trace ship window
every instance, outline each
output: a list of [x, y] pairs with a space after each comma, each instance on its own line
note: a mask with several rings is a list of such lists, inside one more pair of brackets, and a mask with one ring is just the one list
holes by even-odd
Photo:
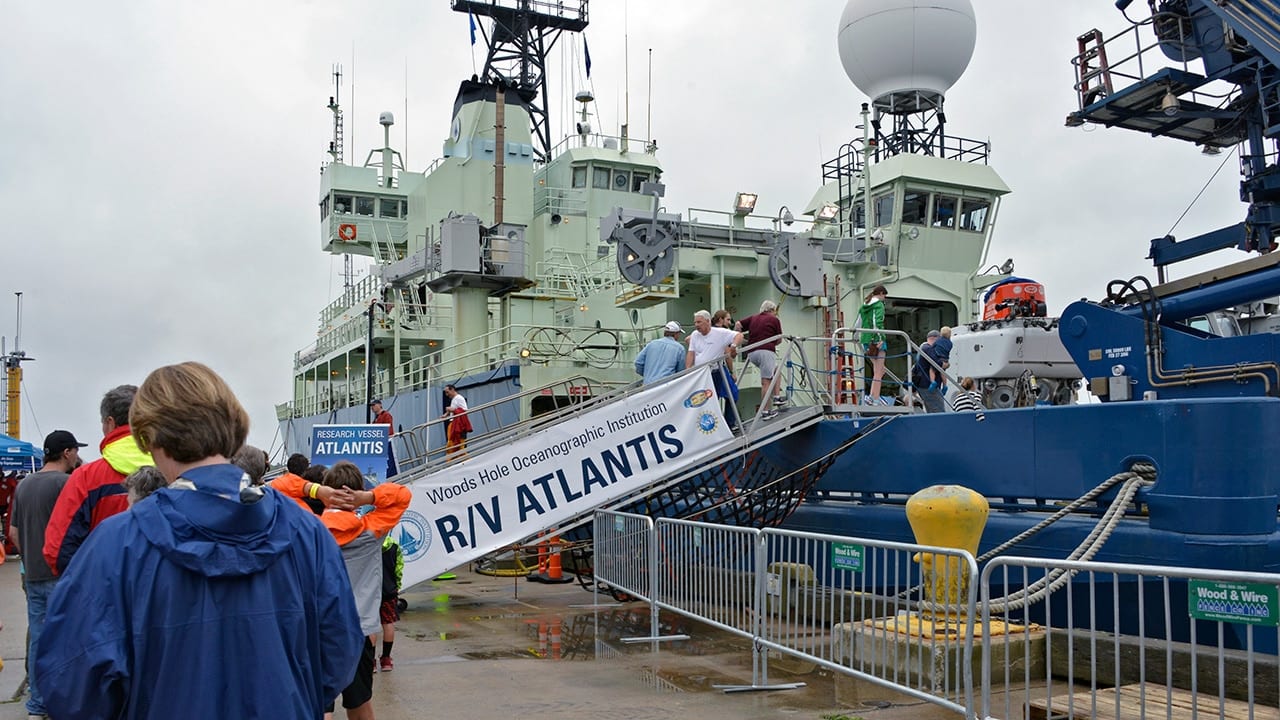
[[329, 213], [329, 196], [325, 196], [320, 203], [320, 219], [323, 221], [328, 217]]
[[849, 213], [851, 218], [852, 228], [866, 228], [866, 216], [864, 203], [860, 202], [855, 202]]
[[935, 202], [932, 225], [934, 227], [951, 229], [955, 227], [955, 220], [957, 204], [957, 198], [950, 196], [939, 195], [935, 197]]
[[873, 205], [875, 213], [875, 224], [877, 227], [887, 225], [892, 222], [892, 215], [894, 200], [894, 194], [890, 193], [873, 198]]
[[607, 189], [610, 187], [611, 173], [608, 168], [598, 168], [593, 168], [592, 187], [599, 189]]
[[407, 200], [402, 199], [400, 202], [400, 217], [407, 219], [408, 215], [408, 205]]
[[628, 173], [624, 171], [619, 171], [614, 175], [613, 184], [615, 189], [621, 191], [626, 191], [629, 186], [629, 180]]
[[353, 201], [351, 196], [343, 195], [334, 195], [334, 212], [340, 214], [350, 214], [353, 210]]
[[399, 202], [395, 199], [388, 199], [384, 198], [379, 201], [380, 207], [380, 217], [387, 218], [398, 218]]
[[649, 182], [649, 177], [648, 173], [637, 172], [632, 172], [632, 192], [641, 192], [641, 185], [645, 182]]
[[576, 166], [572, 168], [571, 175], [571, 187], [576, 189], [585, 188], [587, 183], [587, 172], [588, 168], [585, 166]]
[[991, 202], [984, 200], [970, 200], [966, 199], [961, 202], [961, 213], [959, 219], [959, 229], [974, 232], [983, 232]]
[[903, 224], [922, 225], [926, 224], [929, 193], [909, 188], [905, 191], [902, 215]]
[[355, 200], [356, 215], [374, 216], [374, 198], [370, 197], [357, 196]]

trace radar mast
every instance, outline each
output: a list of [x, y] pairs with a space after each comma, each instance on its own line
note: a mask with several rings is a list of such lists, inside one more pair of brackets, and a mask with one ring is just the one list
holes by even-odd
[[548, 2], [544, 0], [451, 0], [453, 10], [493, 19], [492, 27], [487, 30], [481, 23], [479, 29], [487, 45], [487, 54], [481, 80], [487, 83], [500, 83], [519, 90], [527, 97], [537, 157], [542, 161], [549, 160], [552, 145], [546, 83], [547, 55], [563, 31], [580, 32], [588, 25], [587, 0], [573, 0], [565, 2]]

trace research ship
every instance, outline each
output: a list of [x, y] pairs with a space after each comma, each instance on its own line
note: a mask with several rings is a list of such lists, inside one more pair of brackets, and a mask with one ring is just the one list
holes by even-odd
[[[441, 158], [421, 173], [403, 168], [383, 114], [384, 145], [359, 166], [343, 162], [341, 109], [332, 101], [336, 138], [320, 180], [320, 246], [325, 253], [372, 258], [372, 271], [322, 310], [317, 341], [294, 357], [294, 398], [278, 407], [287, 452], [306, 452], [314, 424], [366, 422], [368, 399], [381, 398], [397, 419], [395, 444], [406, 482], [443, 483], [457, 470], [444, 461], [444, 385], [453, 384], [469, 399], [477, 427], [471, 462], [481, 464], [514, 440], [563, 425], [636, 392], [635, 356], [672, 318], [689, 328], [694, 311], [724, 309], [738, 319], [776, 301], [785, 335], [772, 387], [739, 360], [737, 408], [745, 421], [721, 461], [661, 470], [613, 506], [661, 514], [910, 541], [902, 506], [911, 493], [940, 480], [971, 487], [993, 504], [984, 552], [1051, 517], [1054, 521], [1011, 551], [1022, 555], [1265, 571], [1280, 565], [1280, 484], [1265, 441], [1243, 439], [1273, 425], [1280, 374], [1273, 320], [1280, 288], [1275, 135], [1280, 134], [1280, 19], [1270, 10], [1204, 0], [1160, 0], [1116, 35], [1082, 28], [1063, 76], [1078, 98], [1065, 124], [1135, 130], [1241, 158], [1243, 222], [1182, 240], [1163, 235], [1149, 243], [1154, 278], [1099, 278], [1096, 299], [1071, 303], [1059, 317], [1046, 317], [1045, 288], [987, 257], [995, 220], [1009, 189], [991, 165], [989, 144], [951, 134], [944, 96], [966, 68], [977, 40], [977, 17], [969, 0], [849, 2], [839, 21], [836, 46], [851, 81], [866, 97], [854, 137], [818, 169], [796, 210], [763, 215], [748, 192], [723, 211], [673, 211], [655, 140], [600, 130], [594, 94], [579, 89], [572, 133], [553, 143], [546, 73], [550, 46], [576, 40], [589, 21], [586, 1], [452, 0], [452, 8], [475, 17], [488, 48], [483, 72], [460, 83]], [[929, 330], [954, 328], [947, 386], [966, 376], [976, 379], [984, 410], [927, 414], [919, 408], [909, 371]], [[856, 318], [863, 299], [878, 284], [888, 288], [886, 404], [866, 404], [868, 366]], [[1169, 266], [1223, 248], [1238, 248], [1242, 261], [1166, 283]], [[780, 418], [765, 421], [759, 410], [766, 393], [785, 402]]]

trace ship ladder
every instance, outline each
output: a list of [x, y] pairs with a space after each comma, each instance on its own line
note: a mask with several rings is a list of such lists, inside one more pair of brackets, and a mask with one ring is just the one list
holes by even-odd
[[1077, 37], [1079, 53], [1075, 61], [1077, 68], [1077, 79], [1076, 88], [1081, 110], [1112, 93], [1112, 82], [1105, 47], [1105, 41], [1101, 31], [1095, 28]]

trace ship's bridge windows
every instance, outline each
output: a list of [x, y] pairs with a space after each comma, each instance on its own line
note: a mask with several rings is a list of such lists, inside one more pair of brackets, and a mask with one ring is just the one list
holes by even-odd
[[959, 228], [964, 231], [977, 232], [983, 232], [991, 204], [987, 199], [964, 199], [961, 203], [961, 210], [959, 218]]
[[629, 187], [630, 183], [629, 173], [625, 171], [615, 171], [613, 179], [613, 189], [620, 191], [627, 191]]
[[649, 181], [649, 174], [644, 172], [636, 171], [632, 173], [631, 192], [640, 192], [642, 183]]
[[374, 216], [375, 204], [373, 197], [357, 196], [355, 199], [355, 211], [357, 215]]
[[323, 222], [329, 215], [330, 200], [329, 196], [325, 196], [320, 203], [320, 218]]
[[379, 203], [380, 207], [380, 217], [394, 219], [399, 217], [400, 202], [395, 199], [381, 198]]
[[401, 199], [399, 205], [400, 203], [400, 217], [406, 219], [408, 218], [408, 204], [407, 199]]
[[875, 226], [883, 226], [891, 224], [893, 219], [893, 214], [894, 196], [892, 192], [874, 197], [872, 201], [875, 214]]
[[909, 188], [905, 190], [902, 214], [902, 224], [925, 225], [928, 217], [928, 206], [929, 192]]
[[955, 228], [955, 223], [958, 200], [955, 196], [936, 195], [934, 199], [934, 207], [932, 227], [951, 229]]
[[335, 194], [333, 207], [336, 214], [349, 214], [353, 212], [353, 200], [351, 196], [347, 195], [341, 195]]
[[612, 174], [609, 168], [597, 167], [592, 167], [592, 187], [598, 189], [609, 189]]
[[571, 167], [571, 187], [575, 189], [581, 189], [586, 188], [588, 169], [585, 165]]

